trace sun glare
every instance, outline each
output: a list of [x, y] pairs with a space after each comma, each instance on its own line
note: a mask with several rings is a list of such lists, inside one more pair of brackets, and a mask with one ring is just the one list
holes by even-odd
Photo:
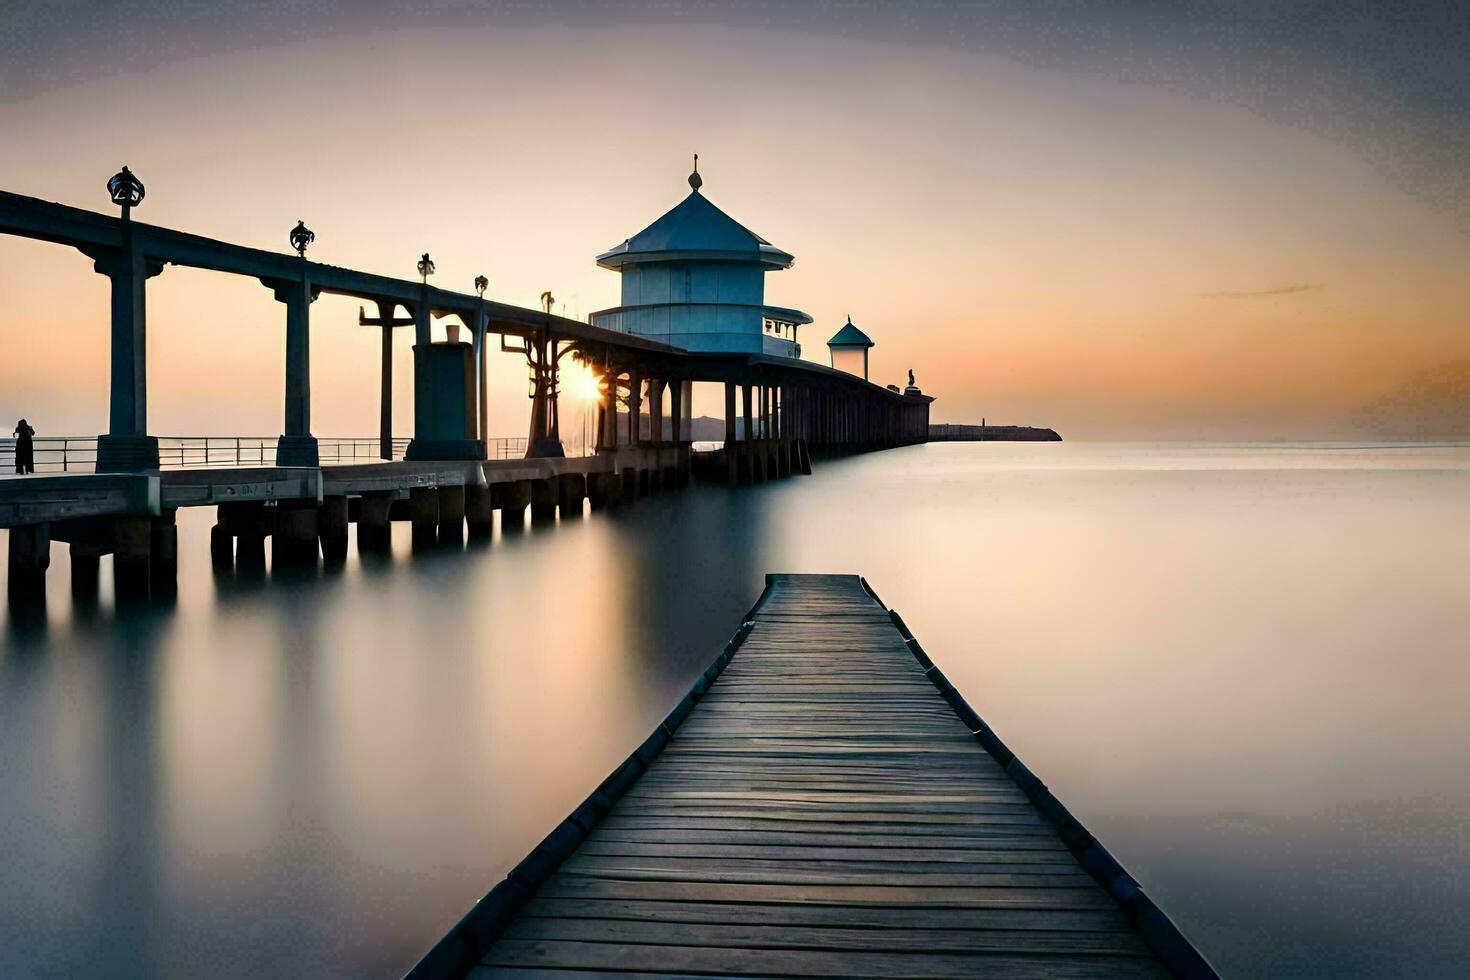
[[601, 377], [585, 365], [575, 362], [563, 366], [561, 370], [561, 381], [563, 390], [577, 401], [596, 402], [602, 398]]

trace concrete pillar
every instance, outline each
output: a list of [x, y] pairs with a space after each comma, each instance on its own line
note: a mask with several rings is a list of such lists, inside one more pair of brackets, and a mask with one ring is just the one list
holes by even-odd
[[525, 511], [531, 501], [532, 493], [531, 481], [524, 480], [490, 484], [492, 506], [501, 512], [501, 521], [502, 533], [516, 533], [525, 527]]
[[596, 414], [596, 426], [595, 449], [599, 452], [614, 447], [616, 442], [616, 428], [611, 420], [615, 418], [616, 400], [616, 379], [610, 367], [604, 365], [603, 388]]
[[235, 562], [237, 574], [244, 576], [258, 576], [264, 574], [266, 567], [266, 549], [265, 544], [266, 536], [262, 527], [252, 527], [240, 530], [236, 536], [236, 549]]
[[439, 489], [429, 487], [412, 487], [410, 491], [409, 502], [411, 533], [414, 546], [421, 547], [436, 543], [439, 523]]
[[643, 379], [637, 371], [630, 372], [628, 403], [629, 412], [628, 445], [635, 446], [639, 444], [641, 439], [642, 387]]
[[277, 509], [272, 534], [271, 555], [273, 568], [296, 566], [315, 566], [318, 555], [319, 524], [317, 507], [312, 504], [289, 506], [283, 504]]
[[621, 484], [621, 500], [626, 501], [632, 501], [639, 495], [639, 482], [638, 469], [631, 467], [625, 467], [618, 474]]
[[109, 431], [98, 438], [96, 470], [100, 472], [131, 472], [158, 467], [158, 443], [147, 432], [146, 329], [145, 280], [161, 273], [163, 263], [151, 261], [133, 248], [131, 225], [124, 222], [125, 247], [121, 250], [89, 251], [96, 271], [109, 277], [111, 284], [110, 376]]
[[431, 311], [427, 286], [422, 286], [420, 300], [412, 306], [411, 312], [414, 318], [415, 343], [413, 348], [414, 364], [414, 439], [431, 440], [433, 436], [434, 403], [432, 389], [433, 373], [428, 363], [420, 364], [421, 359], [427, 362], [431, 336]]
[[586, 480], [582, 473], [562, 473], [557, 478], [558, 505], [563, 518], [583, 516], [583, 501], [586, 494]]
[[490, 488], [485, 485], [468, 485], [464, 488], [465, 494], [465, 517], [471, 539], [483, 539], [491, 536], [493, 529], [493, 511]]
[[21, 593], [43, 591], [46, 571], [50, 561], [50, 523], [11, 527], [9, 532], [8, 571], [8, 589], [13, 593]]
[[234, 565], [234, 534], [223, 524], [217, 523], [211, 528], [210, 539], [211, 565], [215, 571], [228, 573], [233, 571]]
[[95, 602], [99, 591], [100, 552], [96, 545], [74, 542], [70, 545], [71, 593], [76, 600], [84, 600], [89, 604]]
[[661, 445], [665, 442], [664, 423], [664, 411], [663, 398], [665, 382], [650, 378], [649, 385], [649, 405], [650, 433], [649, 442], [656, 446]]
[[149, 545], [150, 584], [153, 596], [158, 597], [176, 594], [178, 569], [176, 511], [166, 509], [161, 516], [151, 520]]
[[323, 499], [318, 519], [321, 549], [324, 560], [329, 565], [340, 564], [346, 560], [349, 537], [349, 509], [347, 496], [328, 496]]
[[464, 537], [464, 528], [466, 495], [464, 486], [442, 486], [438, 488], [438, 536], [441, 543], [461, 542]]
[[114, 576], [116, 597], [121, 602], [144, 599], [148, 596], [151, 576], [150, 567], [151, 519], [147, 517], [123, 517], [114, 522]]
[[754, 415], [754, 403], [752, 386], [748, 383], [743, 386], [743, 437], [741, 441], [740, 482], [745, 484], [758, 482], [755, 470], [753, 444], [755, 424]]
[[[391, 461], [393, 457], [393, 327], [383, 325], [381, 343], [380, 421], [380, 458]], [[391, 308], [382, 314], [382, 319], [391, 320], [392, 312]]]
[[557, 487], [554, 479], [538, 479], [530, 481], [531, 495], [531, 515], [533, 524], [547, 522], [555, 519], [557, 506]]
[[724, 449], [727, 473], [727, 484], [734, 485], [739, 481], [738, 460], [738, 442], [736, 434], [736, 401], [735, 384], [727, 380], [724, 384], [725, 427]]
[[488, 458], [488, 382], [486, 358], [487, 354], [486, 335], [488, 328], [488, 314], [482, 300], [475, 314], [472, 332], [472, 348], [475, 365], [475, 373], [477, 400], [477, 415], [476, 432], [472, 435], [480, 441], [485, 450], [481, 458]]
[[611, 471], [600, 471], [588, 475], [587, 485], [588, 499], [593, 510], [600, 510], [617, 503], [621, 494], [622, 482], [619, 476]]
[[278, 440], [276, 459], [277, 466], [319, 466], [317, 442], [310, 429], [309, 309], [314, 296], [303, 265], [301, 279], [288, 282], [270, 281], [275, 298], [286, 305], [285, 403], [283, 435]]
[[671, 442], [676, 445], [682, 444], [684, 440], [683, 424], [684, 410], [684, 382], [674, 381], [669, 384], [670, 400]]
[[357, 521], [357, 536], [359, 552], [381, 552], [389, 550], [391, 543], [391, 529], [390, 516], [393, 500], [393, 493], [384, 491], [363, 494], [358, 500]]

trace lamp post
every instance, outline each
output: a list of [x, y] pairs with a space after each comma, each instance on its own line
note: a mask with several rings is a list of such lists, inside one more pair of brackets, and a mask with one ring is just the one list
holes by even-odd
[[146, 192], [143, 184], [126, 165], [106, 183], [112, 202], [122, 208], [122, 219], [125, 223], [130, 220], [130, 210], [143, 200]]
[[417, 263], [416, 267], [422, 278], [422, 282], [426, 285], [428, 276], [435, 272], [435, 265], [431, 258], [429, 253], [425, 252]]

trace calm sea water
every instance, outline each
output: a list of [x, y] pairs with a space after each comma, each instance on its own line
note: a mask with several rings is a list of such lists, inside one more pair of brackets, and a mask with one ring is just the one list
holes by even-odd
[[214, 579], [208, 565], [209, 512], [180, 514], [181, 583], [175, 608], [114, 615], [106, 559], [100, 610], [71, 609], [65, 551], [56, 546], [44, 625], [5, 619], [0, 667], [0, 976], [397, 976], [645, 736], [732, 633], [769, 571], [860, 571], [904, 618], [976, 708], [1102, 839], [1227, 976], [1452, 976], [1470, 968], [1470, 447], [935, 444], [821, 464], [816, 475], [742, 491], [702, 487], [452, 552], [410, 555], [405, 532], [391, 561], [350, 562], [342, 572], [245, 583]]

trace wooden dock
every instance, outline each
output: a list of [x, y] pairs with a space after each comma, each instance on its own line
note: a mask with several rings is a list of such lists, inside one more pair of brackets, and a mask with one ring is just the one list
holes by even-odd
[[730, 645], [660, 729], [424, 958], [410, 977], [594, 975], [598, 973], [768, 976], [1214, 977], [1211, 968], [1125, 872], [964, 703], [904, 627], [857, 576], [776, 575]]

